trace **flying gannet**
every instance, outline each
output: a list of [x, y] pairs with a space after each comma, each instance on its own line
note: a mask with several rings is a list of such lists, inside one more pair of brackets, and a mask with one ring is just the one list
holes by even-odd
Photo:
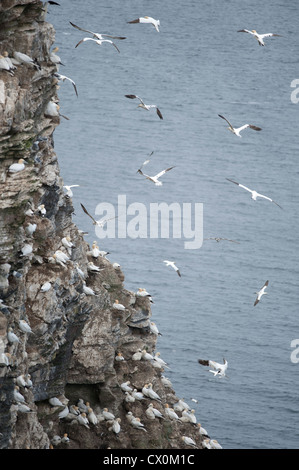
[[265, 292], [265, 290], [269, 283], [269, 281], [267, 280], [262, 288], [257, 292], [256, 291], [257, 296], [255, 302], [254, 301], [254, 306], [256, 306], [259, 302], [262, 296], [267, 294], [267, 292]]
[[138, 170], [138, 173], [145, 177], [147, 179], [151, 181], [157, 186], [162, 186], [163, 183], [160, 180], [159, 182], [159, 178], [172, 169], [176, 167], [172, 166], [164, 170], [153, 176], [150, 176], [144, 173], [143, 173], [141, 169]]
[[93, 35], [94, 38], [101, 40], [107, 37], [113, 39], [117, 39], [122, 40], [126, 39], [126, 37], [122, 37], [109, 35], [105, 34], [98, 33], [85, 29], [82, 28], [70, 22], [71, 25], [75, 28], [81, 31], [86, 32], [87, 32]]
[[265, 46], [263, 39], [267, 37], [281, 37], [281, 35], [277, 34], [269, 33], [263, 34], [259, 34], [255, 31], [257, 30], [250, 30], [252, 31], [245, 29], [241, 30], [238, 30], [238, 32], [243, 32], [248, 33], [254, 36], [258, 42], [260, 46]]
[[72, 84], [75, 91], [77, 97], [78, 97], [78, 93], [77, 89], [76, 84], [72, 79], [64, 75], [62, 75], [57, 72], [56, 72], [52, 75], [60, 81], [65, 82], [66, 80], [70, 82]]
[[140, 172], [138, 171], [143, 169], [142, 168], [150, 162], [150, 157], [153, 155], [154, 151], [152, 151], [149, 155], [147, 160], [145, 160], [137, 172]]
[[140, 17], [140, 18], [127, 22], [130, 24], [141, 23], [145, 23], [152, 24], [155, 28], [158, 33], [159, 31], [160, 21], [155, 19], [151, 17], [146, 16], [144, 17]]
[[282, 209], [282, 208], [280, 205], [270, 198], [259, 193], [254, 190], [252, 190], [247, 187], [232, 180], [228, 178], [225, 178], [229, 181], [250, 192], [251, 192], [252, 196], [251, 197], [255, 202], [259, 196], [260, 197], [270, 201], [271, 202], [272, 202]]
[[146, 105], [141, 98], [136, 95], [132, 94], [129, 94], [124, 96], [130, 99], [137, 99], [141, 102], [140, 103], [137, 107], [140, 107], [144, 109], [149, 111], [151, 109], [156, 109], [156, 112], [160, 119], [164, 119], [163, 118], [162, 114], [157, 106], [158, 105], [151, 104], [153, 105]]
[[97, 221], [93, 218], [93, 217], [87, 210], [82, 203], [80, 203], [83, 210], [92, 220], [93, 221], [93, 225], [96, 225], [102, 228], [109, 220], [112, 220], [118, 217], [119, 216], [112, 217], [107, 219], [103, 218]]
[[229, 125], [228, 129], [233, 133], [239, 137], [243, 137], [240, 134], [241, 131], [247, 128], [248, 128], [252, 129], [256, 131], [260, 131], [262, 130], [261, 128], [250, 124], [246, 124], [242, 126], [239, 128], [234, 128], [228, 120], [223, 116], [219, 114], [218, 115], [218, 116], [225, 120]]
[[114, 42], [110, 40], [106, 39], [97, 39], [86, 37], [79, 41], [75, 46], [76, 49], [81, 43], [88, 41], [92, 41], [96, 43], [98, 45], [102, 45], [104, 43], [109, 43], [113, 45], [119, 53], [120, 51]]
[[176, 266], [174, 261], [163, 260], [165, 261], [163, 261], [166, 265], [167, 266], [171, 266], [177, 273], [180, 278], [181, 276], [181, 274], [179, 268]]
[[198, 359], [198, 362], [202, 365], [207, 366], [212, 368], [211, 372], [215, 375], [224, 376], [226, 375], [226, 372], [228, 365], [227, 359], [223, 358], [223, 364], [221, 364], [211, 360], [206, 360]]

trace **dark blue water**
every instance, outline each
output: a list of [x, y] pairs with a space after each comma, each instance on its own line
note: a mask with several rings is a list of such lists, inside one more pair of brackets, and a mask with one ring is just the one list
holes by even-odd
[[[109, 260], [120, 263], [126, 276], [125, 287], [134, 291], [144, 286], [154, 297], [153, 318], [163, 335], [158, 342], [158, 350], [172, 368], [167, 373], [178, 395], [193, 404], [198, 420], [224, 448], [297, 448], [299, 444], [298, 417], [298, 395], [299, 365], [291, 362], [291, 341], [299, 337], [298, 318], [299, 282], [298, 249], [298, 181], [299, 105], [291, 101], [291, 82], [299, 76], [298, 2], [217, 0], [176, 2], [170, 1], [67, 1], [59, 7], [49, 7], [48, 20], [54, 24], [59, 54], [65, 66], [59, 71], [75, 80], [80, 95], [77, 99], [70, 83], [63, 83], [59, 91], [61, 111], [71, 119], [62, 121], [54, 136], [64, 184], [79, 184], [81, 188], [74, 188], [75, 224], [89, 232], [85, 239], [91, 243], [96, 239], [93, 225], [80, 206], [81, 201], [94, 216], [97, 203], [108, 202], [117, 207], [118, 195], [126, 195], [127, 205], [139, 202], [148, 210], [152, 202], [203, 203], [203, 237], [225, 237], [241, 243], [205, 241], [199, 250], [185, 250], [184, 239], [119, 238], [98, 240], [102, 249], [110, 251]], [[72, 28], [69, 21], [96, 32], [127, 36], [126, 40], [117, 42], [120, 54], [109, 43], [98, 46], [90, 41], [74, 47], [86, 34]], [[196, 362], [199, 357], [221, 361], [224, 356], [228, 361], [228, 379], [217, 380]], [[153, 150], [152, 162], [143, 169], [152, 175], [174, 164], [174, 169], [163, 176], [163, 187], [157, 187], [135, 172]], [[223, 114], [237, 127], [249, 123], [262, 127], [262, 131], [245, 130], [240, 139], [229, 132], [218, 114]], [[252, 201], [248, 192], [229, 182], [225, 178], [231, 178], [274, 199], [284, 210], [265, 200]], [[137, 100], [128, 100], [124, 94], [138, 94], [147, 104], [156, 103], [164, 116], [163, 122], [154, 112], [137, 109]], [[265, 39], [266, 46], [261, 48], [252, 36], [236, 31], [245, 28], [263, 33], [273, 32], [284, 36]], [[150, 25], [126, 23], [145, 14], [161, 20], [160, 34]], [[268, 295], [254, 308], [255, 293], [269, 279]], [[182, 278], [162, 263], [164, 259], [175, 260], [181, 271]]]

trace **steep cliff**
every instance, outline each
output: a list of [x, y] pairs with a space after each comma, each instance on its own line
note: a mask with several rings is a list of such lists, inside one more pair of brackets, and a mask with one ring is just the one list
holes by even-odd
[[[65, 447], [70, 448], [191, 448], [180, 439], [183, 435], [191, 437], [201, 449], [203, 439], [197, 426], [189, 422], [173, 420], [166, 416], [165, 405], [173, 406], [178, 400], [172, 387], [163, 382], [163, 370], [157, 361], [142, 359], [133, 361], [132, 356], [137, 350], [155, 351], [158, 336], [150, 331], [151, 301], [123, 288], [124, 276], [120, 268], [111, 264], [105, 257], [94, 257], [89, 246], [72, 221], [73, 208], [71, 199], [64, 191], [57, 158], [53, 146], [53, 133], [61, 118], [53, 115], [48, 105], [50, 101], [58, 103], [56, 66], [50, 59], [50, 51], [55, 40], [55, 30], [46, 20], [46, 6], [38, 0], [5, 0], [0, 3], [0, 144], [0, 414], [0, 449]], [[63, 410], [77, 404], [80, 398], [89, 403], [97, 417], [98, 423], [80, 424], [76, 415], [58, 416]], [[151, 383], [160, 399], [146, 398], [129, 402], [120, 385], [129, 380], [131, 387], [141, 391], [145, 384]], [[120, 432], [113, 431], [111, 421], [105, 419], [103, 413], [105, 407], [120, 420]], [[164, 417], [152, 419], [145, 412], [151, 401]], [[128, 411], [144, 423], [145, 431], [134, 428], [128, 419]], [[25, 161], [24, 170], [10, 172], [9, 167], [21, 159]], [[20, 57], [15, 52], [26, 54], [33, 61], [20, 63]], [[48, 400], [54, 397], [59, 398], [63, 405], [53, 407]], [[127, 308], [123, 312], [112, 306], [116, 299]], [[68, 443], [53, 440], [54, 436], [62, 437], [66, 432], [69, 439]], [[100, 272], [92, 272], [87, 268], [90, 261], [100, 268]], [[7, 56], [14, 59], [10, 69], [3, 66]], [[68, 236], [74, 246], [67, 249], [62, 240]], [[25, 332], [22, 321], [31, 326], [32, 332]], [[32, 384], [23, 385], [21, 378], [31, 378]], [[88, 295], [84, 286], [91, 287], [96, 295]], [[49, 290], [42, 291], [40, 286], [50, 281]], [[15, 394], [16, 390], [24, 396], [25, 404]], [[61, 251], [68, 257], [65, 261], [60, 259]], [[9, 333], [14, 333], [18, 339], [16, 343]]]

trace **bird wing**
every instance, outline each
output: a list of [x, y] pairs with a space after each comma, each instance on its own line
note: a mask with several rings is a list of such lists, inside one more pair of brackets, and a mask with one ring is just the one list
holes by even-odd
[[246, 124], [240, 127], [241, 128], [236, 129], [236, 131], [241, 132], [241, 131], [246, 129], [247, 128], [251, 126], [248, 124]]
[[257, 297], [254, 303], [254, 307], [255, 306], [259, 303], [259, 298]]
[[140, 23], [140, 18], [127, 22], [130, 24], [136, 23]]
[[210, 362], [211, 361], [207, 360], [198, 359], [198, 362], [202, 365], [206, 366], [210, 366]]
[[218, 115], [218, 116], [225, 120], [229, 125], [233, 130], [233, 127], [229, 121], [223, 116], [219, 114]]
[[265, 34], [261, 34], [260, 37], [262, 38], [269, 37], [278, 36], [276, 37], [281, 37], [280, 35], [271, 33], [267, 33]]
[[156, 107], [156, 111], [158, 116], [159, 116], [160, 119], [163, 119], [162, 113], [160, 111], [158, 107]]
[[138, 98], [137, 99], [143, 104], [144, 104], [143, 100], [138, 96], [137, 95], [129, 94], [130, 95], [125, 95], [125, 97], [132, 99]]
[[92, 40], [92, 38], [85, 38], [81, 40], [75, 45], [75, 49], [76, 48], [83, 42], [87, 40]]
[[93, 215], [92, 217], [82, 203], [80, 203], [83, 210], [93, 221], [96, 226], [97, 222], [93, 217]]
[[236, 184], [242, 188], [252, 193], [252, 190], [247, 187], [232, 180], [228, 178], [226, 178], [227, 180], [233, 182], [235, 184]]
[[114, 42], [113, 42], [109, 40], [103, 40], [106, 42], [110, 42], [116, 49], [120, 54], [120, 51]]
[[230, 239], [224, 238], [220, 238], [220, 240], [225, 240], [231, 242], [232, 242], [240, 244], [240, 242]]
[[71, 81], [69, 82], [72, 83], [73, 86], [77, 97], [78, 97], [78, 94], [76, 85], [74, 81], [68, 77], [66, 76], [60, 76], [64, 78], [60, 78], [64, 81], [65, 80]]
[[238, 32], [243, 32], [248, 33], [254, 35], [254, 33], [252, 31], [245, 29], [241, 30], [236, 31]]
[[93, 32], [89, 30], [85, 29], [82, 28], [76, 25], [71, 22], [69, 23], [75, 28], [81, 31], [87, 32], [96, 36], [96, 33]]
[[256, 131], [260, 131], [263, 130], [259, 127], [253, 125], [249, 125], [250, 128]]
[[170, 167], [162, 171], [153, 177], [156, 178], [158, 179], [159, 178], [167, 172], [174, 168], [174, 166]]
[[257, 196], [265, 199], [270, 201], [271, 202], [272, 202], [276, 205], [282, 209], [282, 207], [272, 199], [266, 196], [259, 193], [257, 193]]

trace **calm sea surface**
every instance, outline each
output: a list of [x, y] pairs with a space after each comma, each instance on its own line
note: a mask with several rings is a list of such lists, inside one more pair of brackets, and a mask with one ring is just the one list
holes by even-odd
[[[75, 224], [90, 233], [84, 237], [90, 244], [97, 239], [91, 221], [81, 210], [81, 201], [94, 216], [96, 207], [101, 201], [113, 204], [117, 212], [118, 195], [126, 195], [126, 205], [141, 203], [149, 213], [150, 203], [203, 203], [203, 237], [223, 237], [236, 240], [241, 243], [205, 241], [199, 250], [186, 250], [182, 238], [120, 238], [97, 240], [101, 248], [110, 252], [109, 260], [120, 263], [126, 277], [125, 288], [135, 291], [144, 286], [153, 296], [152, 316], [163, 336], [159, 338], [157, 348], [172, 368], [167, 373], [177, 393], [195, 407], [197, 419], [224, 448], [299, 448], [298, 416], [299, 364], [291, 361], [291, 341], [298, 338], [299, 263], [298, 240], [299, 104], [291, 102], [291, 82], [299, 77], [298, 1], [187, 0], [183, 2], [132, 0], [128, 2], [120, 0], [61, 0], [61, 7], [49, 6], [48, 20], [56, 28], [56, 42], [62, 62], [60, 72], [76, 81], [79, 95], [78, 99], [70, 83], [62, 83], [59, 92], [61, 112], [71, 120], [63, 120], [53, 135], [64, 184], [80, 184], [74, 190]], [[75, 47], [79, 40], [88, 35], [73, 28], [68, 21], [93, 31], [128, 37], [123, 41], [116, 41], [121, 53], [107, 43], [99, 46], [90, 41]], [[221, 361], [224, 356], [228, 361], [228, 379], [217, 379], [196, 361], [199, 357]], [[153, 175], [170, 166], [176, 166], [162, 178], [163, 186], [157, 187], [135, 172], [153, 150], [152, 160], [143, 170]], [[249, 122], [263, 128], [261, 133], [246, 129], [240, 138], [230, 133], [218, 114], [224, 114], [236, 128]], [[225, 178], [230, 178], [275, 199], [284, 210], [265, 200], [252, 201], [248, 192], [229, 182]], [[138, 94], [149, 104], [157, 104], [164, 117], [162, 122], [154, 112], [137, 109], [137, 100], [125, 99], [124, 94]], [[263, 33], [274, 32], [284, 37], [265, 38], [266, 47], [260, 47], [251, 35], [236, 32], [245, 28]], [[151, 25], [126, 23], [146, 14], [160, 20], [160, 34]], [[254, 308], [255, 293], [260, 287], [269, 279], [268, 295]], [[174, 260], [181, 270], [182, 278], [162, 263], [164, 259]]]

